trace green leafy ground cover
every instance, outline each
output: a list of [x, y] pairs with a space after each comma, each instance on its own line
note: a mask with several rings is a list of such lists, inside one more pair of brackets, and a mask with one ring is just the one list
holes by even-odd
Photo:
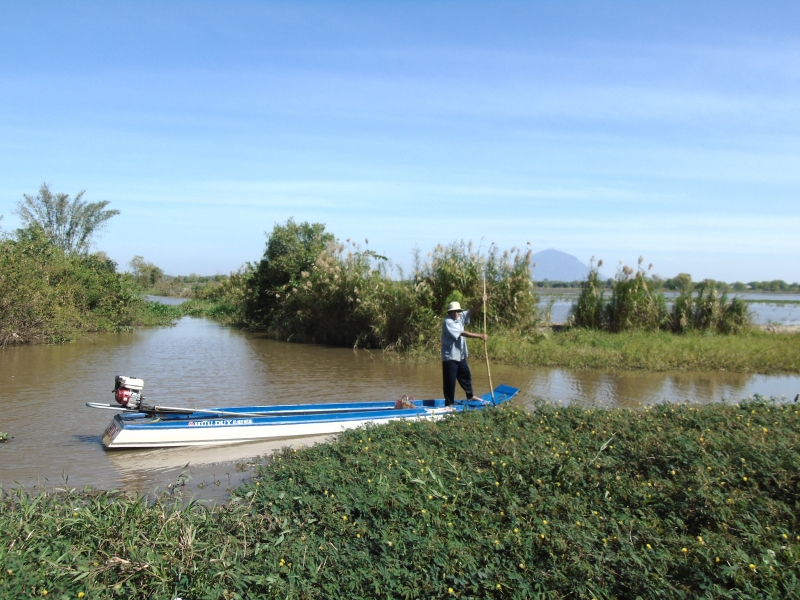
[[739, 405], [658, 405], [638, 411], [545, 406], [531, 412], [513, 406], [454, 416], [440, 422], [398, 423], [346, 432], [333, 443], [281, 453], [268, 463], [223, 506], [213, 507], [162, 496], [154, 502], [113, 493], [47, 493], [33, 497], [5, 492], [0, 503], [0, 593], [3, 597], [170, 598], [679, 598], [795, 598], [800, 591], [800, 471], [798, 407], [755, 399]]

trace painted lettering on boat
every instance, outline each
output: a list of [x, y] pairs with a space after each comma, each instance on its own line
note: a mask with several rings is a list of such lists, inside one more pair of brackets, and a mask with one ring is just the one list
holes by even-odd
[[115, 421], [112, 421], [107, 428], [103, 435], [103, 439], [104, 443], [108, 440], [109, 441], [113, 440], [113, 439], [116, 434], [118, 430], [118, 426], [116, 425]]
[[219, 419], [211, 420], [191, 421], [187, 422], [189, 427], [202, 427], [223, 426], [240, 425], [253, 424], [253, 419]]

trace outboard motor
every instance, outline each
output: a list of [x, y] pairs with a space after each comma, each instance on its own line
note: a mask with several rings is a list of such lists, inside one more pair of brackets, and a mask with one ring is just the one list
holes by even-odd
[[118, 375], [115, 379], [115, 387], [113, 391], [115, 399], [119, 404], [127, 409], [136, 410], [140, 405], [144, 398], [141, 394], [144, 384], [143, 380], [126, 376]]

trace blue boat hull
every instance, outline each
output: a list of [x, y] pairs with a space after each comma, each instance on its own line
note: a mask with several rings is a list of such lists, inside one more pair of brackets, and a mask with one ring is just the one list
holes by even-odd
[[224, 415], [205, 413], [148, 415], [143, 413], [117, 414], [102, 436], [106, 448], [111, 449], [230, 444], [250, 441], [332, 434], [371, 423], [376, 424], [397, 420], [438, 419], [454, 412], [480, 409], [506, 403], [518, 393], [518, 388], [502, 385], [495, 389], [493, 403], [491, 393], [468, 401], [457, 401], [454, 410], [445, 408], [443, 400], [416, 400], [413, 408], [395, 409], [395, 401], [213, 408], [208, 411], [218, 411]]

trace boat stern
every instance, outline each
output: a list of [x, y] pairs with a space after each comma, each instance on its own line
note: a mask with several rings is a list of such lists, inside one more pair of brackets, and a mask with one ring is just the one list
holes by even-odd
[[114, 448], [114, 441], [124, 428], [124, 424], [121, 419], [120, 415], [116, 415], [103, 433], [102, 440], [103, 443], [106, 448]]

